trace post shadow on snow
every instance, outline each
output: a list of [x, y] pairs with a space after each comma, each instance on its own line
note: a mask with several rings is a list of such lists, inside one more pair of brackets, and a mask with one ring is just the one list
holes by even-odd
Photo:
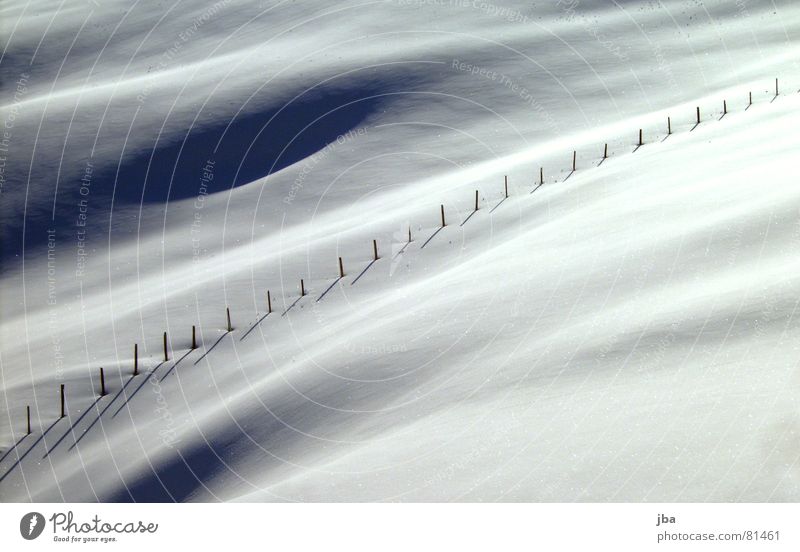
[[204, 352], [202, 356], [198, 358], [199, 359], [194, 362], [194, 366], [200, 363], [227, 335], [232, 332], [227, 331], [221, 335], [214, 343], [211, 347]]
[[66, 432], [57, 440], [55, 444], [46, 451], [42, 459], [46, 459], [58, 446], [67, 436], [72, 435], [74, 436], [74, 431], [76, 427], [98, 403], [102, 397], [97, 397], [89, 407], [73, 422], [70, 425]]
[[0, 483], [12, 472], [45, 437], [58, 423], [62, 418], [58, 418], [52, 423], [26, 451], [23, 455], [18, 457], [17, 461], [12, 465], [9, 468], [0, 478]]
[[127, 387], [133, 380], [133, 378], [129, 378], [120, 389], [111, 399], [102, 410], [98, 412], [98, 416], [94, 420], [82, 433], [69, 448], [68, 450], [71, 450], [76, 447], [83, 438], [96, 424], [102, 417], [104, 413], [108, 410], [118, 397], [122, 395]]
[[[149, 374], [142, 374], [143, 376], [142, 381], [132, 394], [126, 397], [121, 406], [116, 410], [112, 416], [114, 419], [125, 407], [142, 388], [149, 379], [165, 362], [161, 360], [154, 368]], [[130, 379], [132, 380], [139, 376], [132, 376]]]
[[322, 300], [334, 287], [342, 278], [343, 277], [337, 277], [331, 284], [316, 300], [316, 302], [318, 302]]
[[269, 316], [269, 312], [265, 314], [254, 323], [243, 335], [240, 339], [240, 341], [242, 341], [265, 319]]
[[220, 457], [232, 446], [234, 440], [228, 439], [223, 442], [213, 444], [206, 442], [185, 450], [176, 449], [176, 455], [164, 464], [153, 466], [150, 472], [140, 477], [131, 484], [124, 482], [125, 488], [109, 498], [108, 502], [183, 502], [219, 472], [226, 470], [235, 475]]
[[[391, 80], [384, 84], [373, 81], [350, 83], [348, 88], [331, 84], [317, 86], [285, 104], [277, 104], [254, 113], [246, 113], [228, 120], [207, 122], [202, 112], [193, 127], [172, 141], [158, 138], [160, 129], [134, 125], [132, 134], [148, 137], [135, 154], [123, 157], [119, 164], [92, 164], [89, 193], [82, 194], [80, 182], [89, 159], [75, 162], [74, 175], [65, 170], [56, 201], [26, 212], [24, 244], [22, 233], [22, 214], [3, 227], [0, 259], [12, 258], [23, 253], [31, 259], [47, 245], [47, 229], [55, 229], [67, 236], [76, 231], [78, 203], [85, 200], [88, 213], [108, 213], [113, 206], [118, 208], [193, 198], [228, 190], [274, 173], [313, 155], [363, 125], [364, 121], [382, 105], [381, 93], [391, 91]], [[89, 217], [89, 221], [98, 220], [96, 231], [108, 232], [107, 217]], [[113, 229], [114, 233], [132, 231], [136, 225], [123, 226], [118, 223]], [[122, 152], [117, 152], [108, 159], [119, 159]], [[0, 263], [0, 274], [4, 271], [4, 263]], [[28, 178], [23, 173], [15, 178]]]
[[281, 315], [282, 318], [284, 316], [293, 308], [302, 300], [303, 296], [299, 296], [289, 307], [285, 309], [285, 310]]
[[503, 197], [500, 202], [499, 202], [488, 212], [492, 213], [505, 201], [508, 199], [508, 196], [504, 197]]
[[0, 457], [0, 465], [9, 455], [9, 454], [22, 444], [22, 443], [26, 438], [29, 434], [25, 434], [4, 453], [2, 457]]
[[474, 210], [464, 219], [460, 225], [461, 226], [463, 227], [478, 211], [477, 209], [475, 210]]
[[163, 375], [159, 381], [159, 383], [162, 382], [173, 372], [180, 362], [190, 355], [193, 349], [189, 349], [183, 356], [178, 359], [168, 371]]
[[411, 241], [407, 241], [397, 252], [392, 258], [393, 260], [398, 258], [401, 254], [403, 254], [407, 247], [412, 243]]
[[377, 259], [373, 259], [351, 283], [350, 286], [355, 285], [360, 278], [377, 262]]
[[441, 226], [423, 243], [420, 249], [424, 249], [428, 244], [444, 227], [445, 226]]

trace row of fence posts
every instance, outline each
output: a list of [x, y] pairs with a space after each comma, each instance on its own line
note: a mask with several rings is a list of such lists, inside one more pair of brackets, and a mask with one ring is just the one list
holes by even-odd
[[[65, 384], [60, 384], [60, 395], [61, 419], [66, 416]], [[138, 344], [134, 344], [133, 377], [139, 375], [138, 354]], [[100, 397], [107, 395], [105, 382], [104, 368], [99, 368], [100, 376]], [[167, 331], [163, 335], [163, 344], [164, 362], [169, 361]], [[30, 406], [26, 406], [26, 413], [27, 435], [31, 434]], [[226, 306], [227, 332], [233, 331], [231, 320], [230, 308]], [[192, 329], [192, 339], [191, 350], [197, 349], [196, 328], [193, 324]], [[339, 278], [344, 278], [345, 274], [342, 257], [338, 257]], [[445, 209], [443, 203], [440, 207], [441, 227], [446, 227]], [[373, 262], [379, 260], [377, 240], [373, 240]], [[697, 106], [695, 112], [695, 127], [701, 123], [701, 108]], [[572, 153], [572, 172], [577, 171], [577, 152], [575, 149]], [[273, 313], [270, 290], [267, 290], [267, 313]], [[643, 129], [639, 128], [637, 147], [644, 145], [643, 136]], [[507, 174], [504, 178], [504, 199], [509, 197]], [[543, 167], [540, 167], [538, 187], [544, 185], [544, 178]], [[474, 210], [479, 211], [479, 191], [475, 189], [475, 201]], [[300, 292], [302, 298], [306, 294], [304, 279], [300, 279]], [[602, 160], [608, 159], [608, 143], [604, 143]], [[667, 134], [672, 135], [671, 118], [667, 116]], [[779, 79], [775, 78], [775, 97], [779, 96]], [[727, 101], [723, 99], [723, 116], [727, 114]], [[748, 92], [748, 108], [752, 105], [752, 92]], [[411, 226], [408, 230], [408, 243], [412, 242]]]

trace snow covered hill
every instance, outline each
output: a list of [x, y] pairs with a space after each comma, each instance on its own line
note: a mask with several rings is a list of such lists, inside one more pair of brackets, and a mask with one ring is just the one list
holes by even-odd
[[[786, 501], [800, 497], [798, 330], [800, 199], [796, 170], [800, 123], [799, 8], [790, 2], [568, 2], [518, 3], [448, 2], [300, 3], [219, 1], [215, 4], [64, 4], [9, 3], [4, 9], [3, 102], [2, 275], [0, 281], [0, 501], [248, 500], [253, 501]], [[65, 385], [66, 418], [60, 418], [59, 385]], [[32, 432], [26, 436], [26, 407], [31, 406]], [[101, 366], [108, 394], [99, 397]], [[133, 376], [135, 343], [140, 374]]]

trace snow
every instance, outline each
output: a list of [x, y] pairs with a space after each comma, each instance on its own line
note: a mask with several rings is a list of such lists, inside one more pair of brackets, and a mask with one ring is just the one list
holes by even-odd
[[[222, 1], [216, 4], [151, 6], [9, 3], [4, 12], [4, 122], [13, 117], [4, 170], [0, 425], [0, 498], [4, 501], [794, 501], [800, 489], [797, 411], [798, 197], [795, 171], [800, 123], [797, 62], [800, 9], [788, 1], [757, 5], [726, 2], [555, 2], [502, 4], [445, 2], [283, 3]], [[65, 383], [68, 418], [59, 419], [59, 384]], [[138, 343], [141, 374], [133, 378], [133, 344]], [[25, 406], [31, 405], [33, 433], [25, 437]], [[110, 393], [98, 399], [100, 366]], [[200, 349], [190, 351], [192, 324], [196, 325]], [[169, 335], [169, 360], [163, 363], [163, 331]], [[234, 331], [226, 332], [225, 307], [230, 307]], [[439, 230], [441, 204], [448, 224]], [[373, 238], [381, 258], [372, 263]], [[12, 84], [28, 74], [22, 91]]]

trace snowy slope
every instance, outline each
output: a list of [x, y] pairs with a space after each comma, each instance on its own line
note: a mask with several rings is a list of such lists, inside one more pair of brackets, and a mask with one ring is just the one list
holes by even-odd
[[[727, 2], [554, 3], [506, 5], [408, 2], [361, 4], [222, 2], [205, 6], [90, 6], [8, 5], [4, 21], [10, 39], [2, 61], [4, 87], [28, 74], [23, 91], [2, 108], [14, 121], [3, 185], [2, 362], [0, 490], [1, 500], [797, 500], [799, 483], [797, 402], [798, 190], [794, 176], [800, 119], [797, 36], [800, 10], [789, 2], [743, 7]], [[59, 420], [58, 385], [66, 384], [68, 418]], [[138, 342], [142, 374], [131, 378], [133, 344]], [[25, 405], [32, 406], [33, 434], [25, 436]], [[110, 394], [97, 399], [101, 365]], [[197, 326], [200, 349], [191, 352], [191, 325]], [[163, 331], [169, 335], [169, 360], [163, 363]], [[226, 333], [225, 307], [230, 307], [234, 329]], [[781, 77], [781, 94], [775, 99], [773, 78]], [[381, 259], [371, 263], [375, 238]], [[439, 231], [441, 204], [448, 224]], [[646, 145], [635, 148], [640, 127]], [[266, 315], [268, 289], [274, 310]], [[543, 166], [545, 185], [535, 188]]]

